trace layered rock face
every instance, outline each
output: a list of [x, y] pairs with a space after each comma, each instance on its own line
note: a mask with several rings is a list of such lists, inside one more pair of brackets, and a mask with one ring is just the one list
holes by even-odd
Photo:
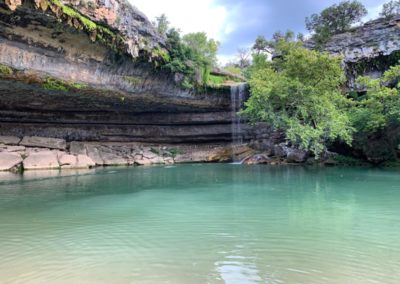
[[[349, 87], [355, 89], [355, 79], [359, 76], [367, 75], [374, 78], [378, 78], [392, 65], [397, 64], [400, 58], [400, 15], [389, 19], [381, 18], [369, 22], [346, 33], [335, 35], [324, 45], [324, 50], [332, 54], [343, 56], [345, 64], [348, 79]], [[312, 40], [306, 42], [305, 46], [312, 49], [316, 47]]]
[[140, 142], [174, 143], [227, 142], [232, 139], [230, 88], [208, 89], [196, 94], [179, 88], [179, 76], [155, 68], [157, 60], [168, 51], [163, 38], [158, 35], [145, 16], [123, 0], [98, 1], [52, 0], [34, 0], [30, 1], [0, 0], [0, 136], [35, 136], [59, 138], [69, 141]]

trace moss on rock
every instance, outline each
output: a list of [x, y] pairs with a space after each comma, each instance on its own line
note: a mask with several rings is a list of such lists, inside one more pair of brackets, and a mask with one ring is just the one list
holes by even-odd
[[13, 70], [9, 67], [3, 64], [0, 64], [0, 75], [7, 76], [9, 76], [13, 74]]

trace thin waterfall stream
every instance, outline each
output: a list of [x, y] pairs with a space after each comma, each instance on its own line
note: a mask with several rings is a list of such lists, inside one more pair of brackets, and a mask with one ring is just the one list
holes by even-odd
[[243, 132], [242, 126], [243, 120], [239, 113], [243, 107], [245, 98], [246, 84], [242, 83], [243, 84], [236, 84], [231, 86], [231, 98], [232, 120], [232, 157], [233, 163], [238, 164], [242, 162], [235, 157], [235, 148], [243, 144]]
[[231, 85], [231, 98], [232, 120], [232, 143], [234, 146], [243, 144], [242, 121], [242, 117], [237, 113], [242, 109], [245, 97], [246, 85], [245, 83], [241, 84]]

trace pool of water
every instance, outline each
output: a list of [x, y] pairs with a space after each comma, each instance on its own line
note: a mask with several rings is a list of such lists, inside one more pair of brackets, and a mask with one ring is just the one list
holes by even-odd
[[220, 165], [186, 165], [182, 166], [98, 170], [64, 176], [33, 173], [22, 177], [4, 178], [0, 179], [0, 283], [232, 283], [352, 283], [400, 283], [400, 171], [359, 168], [321, 168]]

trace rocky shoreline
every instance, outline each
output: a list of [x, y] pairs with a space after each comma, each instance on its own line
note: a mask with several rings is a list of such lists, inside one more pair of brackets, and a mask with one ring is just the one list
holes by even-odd
[[336, 165], [333, 154], [329, 155], [322, 161], [317, 161], [306, 152], [289, 147], [284, 143], [267, 146], [253, 143], [240, 145], [224, 144], [176, 144], [162, 145], [158, 144], [103, 142], [68, 142], [62, 139], [42, 137], [31, 137], [27, 136], [22, 138], [10, 136], [0, 136], [0, 171], [20, 172], [38, 170], [61, 170], [86, 169], [98, 167], [121, 166], [137, 166], [168, 165], [188, 163], [223, 163], [236, 162], [247, 165], [266, 164], [274, 165], [285, 164], [310, 164], [321, 163], [325, 165]]

